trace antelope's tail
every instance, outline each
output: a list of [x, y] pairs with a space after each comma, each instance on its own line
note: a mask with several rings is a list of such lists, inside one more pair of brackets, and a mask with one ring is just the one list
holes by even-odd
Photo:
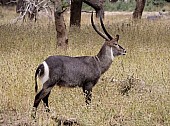
[[41, 76], [42, 75], [44, 74], [44, 65], [42, 64], [40, 64], [36, 70], [35, 75], [35, 92], [37, 93], [38, 88], [37, 81], [37, 75]]

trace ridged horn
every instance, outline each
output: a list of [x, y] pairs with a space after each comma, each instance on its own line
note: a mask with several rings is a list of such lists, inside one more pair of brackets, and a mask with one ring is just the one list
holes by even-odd
[[101, 15], [100, 16], [100, 21], [102, 28], [104, 32], [111, 41], [113, 38], [107, 31], [104, 25]]
[[104, 34], [97, 30], [97, 29], [94, 23], [93, 18], [93, 10], [92, 12], [91, 19], [91, 23], [95, 31], [102, 37], [107, 40], [109, 40]]

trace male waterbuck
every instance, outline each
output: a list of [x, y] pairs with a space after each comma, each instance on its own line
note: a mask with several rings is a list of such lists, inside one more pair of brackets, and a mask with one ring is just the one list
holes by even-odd
[[43, 101], [46, 108], [48, 108], [48, 98], [50, 94], [52, 88], [56, 85], [62, 87], [80, 87], [82, 88], [85, 95], [85, 101], [87, 105], [91, 102], [92, 94], [92, 89], [98, 81], [101, 75], [106, 72], [109, 68], [112, 62], [114, 57], [121, 55], [125, 55], [126, 54], [126, 50], [119, 45], [118, 46], [118, 41], [119, 37], [117, 34], [115, 38], [111, 37], [108, 33], [105, 28], [101, 16], [100, 18], [100, 22], [103, 30], [105, 34], [104, 34], [97, 30], [96, 26], [94, 25], [93, 18], [93, 14], [92, 12], [91, 18], [91, 22], [94, 29], [98, 34], [106, 40], [97, 55], [93, 56], [87, 56], [75, 57], [56, 55], [58, 56], [50, 56], [46, 59], [45, 59], [43, 63], [39, 65], [35, 73], [35, 90], [37, 93], [37, 75], [41, 81], [43, 85], [43, 87], [41, 90], [35, 97], [33, 108], [34, 108], [35, 112], [41, 100]]

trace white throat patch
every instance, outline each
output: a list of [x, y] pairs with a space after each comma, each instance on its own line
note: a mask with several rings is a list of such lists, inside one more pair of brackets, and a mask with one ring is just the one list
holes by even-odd
[[43, 62], [44, 68], [44, 74], [40, 77], [39, 78], [43, 85], [49, 78], [49, 68], [46, 62], [45, 61]]
[[110, 48], [111, 50], [111, 59], [113, 60], [114, 59], [112, 47]]

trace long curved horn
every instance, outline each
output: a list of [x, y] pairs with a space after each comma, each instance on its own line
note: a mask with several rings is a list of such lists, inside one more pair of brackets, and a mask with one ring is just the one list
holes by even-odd
[[107, 40], [109, 40], [104, 34], [97, 30], [96, 26], [94, 25], [93, 16], [93, 12], [92, 10], [91, 21], [92, 25], [95, 31], [102, 37]]
[[105, 28], [101, 15], [100, 16], [100, 21], [102, 28], [104, 32], [111, 41], [113, 38], [107, 31]]

